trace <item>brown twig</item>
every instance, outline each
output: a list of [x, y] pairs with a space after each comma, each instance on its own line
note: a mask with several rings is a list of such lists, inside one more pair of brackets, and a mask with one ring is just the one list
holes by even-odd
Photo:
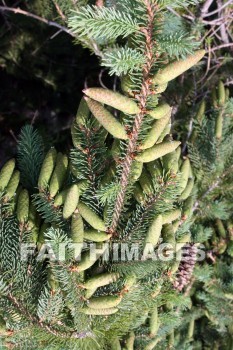
[[209, 44], [208, 46], [208, 58], [207, 62], [206, 71], [204, 75], [198, 82], [198, 84], [202, 82], [204, 79], [205, 81], [206, 76], [207, 76], [210, 69], [211, 61], [211, 49]]
[[17, 144], [18, 142], [18, 140], [13, 130], [11, 129], [10, 128], [9, 132], [12, 137]]
[[55, 0], [53, 0], [54, 5], [59, 15], [62, 19], [64, 22], [66, 19], [66, 17], [62, 11], [60, 7]]
[[104, 0], [96, 0], [96, 6], [99, 7], [103, 7], [104, 5]]
[[231, 5], [232, 5], [232, 0], [229, 0], [221, 6], [215, 10], [211, 12], [205, 13], [206, 14], [202, 15], [202, 18], [208, 17], [218, 13], [223, 9], [228, 6]]
[[222, 48], [231, 47], [233, 46], [233, 43], [229, 43], [227, 44], [223, 44], [215, 47], [210, 50], [210, 52], [214, 52], [214, 51], [222, 49]]
[[[222, 40], [225, 44], [229, 43], [229, 39], [226, 27], [226, 22], [224, 22], [220, 27], [221, 38]], [[222, 0], [217, 0], [217, 4], [219, 9], [220, 9], [220, 16], [222, 13]], [[224, 10], [225, 12], [225, 9]]]
[[202, 20], [202, 23], [209, 25], [210, 25], [217, 24], [215, 25], [219, 24], [224, 23], [222, 22], [230, 19], [232, 19], [232, 17], [229, 13], [228, 15], [221, 17], [211, 20]]
[[145, 64], [143, 68], [143, 74], [142, 85], [140, 93], [135, 97], [138, 99], [139, 103], [140, 112], [136, 115], [130, 138], [127, 149], [126, 155], [122, 163], [122, 172], [120, 182], [120, 190], [117, 196], [113, 214], [112, 222], [110, 227], [109, 232], [115, 233], [120, 217], [122, 211], [130, 173], [134, 155], [137, 149], [137, 142], [143, 119], [146, 114], [146, 104], [148, 96], [151, 94], [150, 86], [151, 86], [150, 76], [152, 67], [154, 62], [153, 51], [154, 42], [153, 37], [153, 28], [156, 8], [156, 4], [151, 3], [149, 0], [144, 0], [144, 3], [147, 9], [147, 13], [148, 21], [147, 27], [143, 28], [142, 31], [144, 33], [146, 42], [145, 56], [147, 59]]
[[55, 27], [72, 36], [73, 37], [75, 37], [75, 34], [67, 28], [61, 25], [56, 22], [48, 20], [44, 18], [19, 8], [13, 8], [5, 6], [0, 6], [0, 12], [11, 12], [15, 14], [20, 14], [34, 19], [44, 23], [50, 26]]
[[206, 0], [202, 7], [201, 12], [201, 18], [205, 17], [205, 16], [207, 13], [209, 9], [209, 8], [213, 2], [213, 0]]

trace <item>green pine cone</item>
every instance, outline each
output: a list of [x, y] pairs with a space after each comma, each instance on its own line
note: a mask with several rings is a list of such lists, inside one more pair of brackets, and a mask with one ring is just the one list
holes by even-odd
[[211, 92], [212, 103], [215, 109], [216, 108], [217, 110], [218, 106], [218, 100], [216, 92], [216, 89], [215, 86]]
[[218, 105], [221, 107], [223, 107], [226, 101], [225, 89], [224, 85], [222, 81], [219, 81], [218, 88]]
[[71, 126], [71, 135], [73, 144], [75, 148], [79, 148], [81, 147], [81, 143], [82, 141], [80, 136], [78, 132], [77, 123], [76, 124], [75, 120]]
[[165, 127], [158, 139], [157, 144], [162, 142], [165, 141], [165, 137], [167, 136], [169, 141], [170, 136], [169, 138], [170, 135], [171, 129], [171, 123], [169, 122]]
[[143, 165], [144, 164], [136, 161], [133, 161], [131, 168], [131, 171], [130, 178], [132, 182], [132, 183], [137, 181], [141, 175], [142, 173]]
[[83, 97], [80, 102], [77, 112], [76, 116], [75, 121], [77, 124], [77, 125], [82, 127], [83, 126], [87, 123], [86, 122], [90, 115], [90, 111], [84, 97]]
[[94, 294], [96, 292], [97, 288], [92, 288], [94, 289], [87, 289], [85, 292], [85, 297], [86, 299], [90, 299]]
[[130, 333], [126, 339], [125, 343], [126, 349], [127, 350], [134, 350], [134, 346], [135, 336], [134, 332], [130, 332]]
[[56, 165], [51, 178], [49, 185], [49, 192], [51, 197], [55, 197], [55, 196], [62, 186], [65, 179], [66, 174], [68, 166], [68, 158], [67, 156], [62, 154], [63, 153], [58, 153], [57, 156], [56, 161]]
[[57, 194], [54, 200], [54, 206], [60, 206], [64, 204], [65, 202], [65, 200], [67, 196], [67, 194], [69, 190], [69, 188], [63, 190]]
[[148, 113], [151, 117], [155, 119], [159, 119], [163, 118], [169, 114], [171, 114], [171, 107], [166, 103], [162, 103], [154, 108], [153, 110], [149, 110]]
[[107, 171], [103, 177], [102, 176], [101, 182], [101, 186], [103, 186], [110, 183], [114, 177], [116, 173], [116, 165], [114, 164], [112, 164]]
[[84, 288], [89, 289], [97, 288], [105, 286], [117, 281], [119, 279], [120, 275], [117, 273], [102, 273], [104, 274], [97, 275], [93, 277], [92, 277], [85, 282], [83, 286]]
[[117, 295], [111, 295], [107, 296], [102, 296], [94, 297], [88, 300], [87, 306], [92, 309], [106, 309], [116, 307], [121, 301], [122, 297], [121, 297]]
[[152, 126], [147, 135], [144, 141], [140, 147], [140, 149], [147, 149], [152, 147], [158, 140], [170, 120], [170, 113], [167, 114], [167, 115], [160, 119], [155, 121]]
[[47, 223], [43, 222], [42, 227], [41, 225], [40, 229], [37, 242], [38, 251], [40, 251], [40, 250], [42, 246], [45, 242], [45, 234], [48, 229], [51, 226]]
[[27, 190], [25, 189], [23, 189], [20, 193], [17, 202], [17, 218], [20, 223], [25, 223], [28, 221], [29, 213], [29, 194]]
[[218, 217], [216, 220], [216, 227], [220, 237], [224, 238], [228, 237], [227, 236], [226, 230], [223, 224], [222, 219], [221, 221]]
[[[178, 172], [179, 168], [179, 166], [177, 154], [176, 150], [174, 151], [169, 153], [162, 158], [163, 165], [166, 171], [166, 172], [170, 172], [174, 174], [176, 174]], [[177, 150], [179, 148], [178, 146]]]
[[71, 223], [71, 238], [73, 243], [83, 243], [84, 237], [84, 227], [82, 218], [80, 214], [76, 213], [75, 212], [72, 216]]
[[139, 182], [143, 191], [143, 193], [149, 194], [151, 193], [153, 189], [153, 185], [152, 183], [150, 174], [145, 167], [143, 167], [141, 175], [139, 179]]
[[97, 230], [104, 231], [106, 231], [106, 227], [104, 221], [94, 212], [85, 204], [81, 202], [79, 202], [78, 207], [78, 209], [81, 215], [84, 219], [86, 221], [94, 228]]
[[228, 244], [227, 251], [228, 255], [232, 257], [233, 259], [233, 241], [230, 241]]
[[136, 155], [136, 160], [140, 162], [147, 163], [159, 158], [175, 150], [180, 144], [180, 142], [178, 141], [173, 141], [171, 142], [165, 142], [158, 144], [155, 145], [151, 148], [147, 149], [142, 152], [137, 156]]
[[203, 116], [204, 118], [206, 108], [206, 104], [205, 100], [201, 100], [203, 101], [201, 102], [198, 110], [196, 116], [196, 118], [200, 125], [202, 124]]
[[137, 181], [134, 185], [134, 197], [137, 201], [139, 203], [143, 202], [145, 198], [145, 194], [144, 194], [142, 189], [139, 183]]
[[146, 166], [151, 175], [152, 178], [156, 178], [162, 176], [163, 174], [163, 169], [161, 163], [159, 159], [156, 160], [148, 163], [147, 162]]
[[87, 315], [91, 315], [95, 316], [93, 315], [106, 316], [111, 315], [117, 312], [119, 310], [116, 308], [102, 309], [98, 310], [100, 309], [93, 309], [86, 307], [83, 308], [79, 311]]
[[194, 54], [189, 56], [185, 59], [176, 61], [169, 64], [165, 67], [160, 70], [159, 71], [153, 78], [152, 81], [155, 84], [160, 85], [165, 84], [170, 81], [174, 79], [189, 69], [201, 60], [205, 54], [205, 50], [199, 50], [194, 53]]
[[186, 219], [190, 217], [192, 215], [194, 203], [194, 197], [192, 196], [190, 196], [185, 200], [183, 208], [183, 213], [184, 219]]
[[136, 102], [129, 98], [117, 92], [111, 90], [100, 88], [90, 88], [83, 90], [84, 94], [92, 99], [101, 103], [106, 104], [124, 113], [129, 114], [136, 114], [140, 112], [140, 110]]
[[53, 148], [51, 148], [46, 155], [44, 160], [42, 166], [39, 177], [38, 182], [38, 186], [40, 191], [46, 189], [48, 185], [55, 166], [57, 154], [56, 150]]
[[191, 339], [193, 339], [194, 330], [195, 326], [195, 321], [193, 318], [189, 323], [187, 338], [190, 342]]
[[176, 233], [181, 223], [179, 219], [175, 220], [172, 224], [173, 224], [173, 228], [175, 234]]
[[39, 226], [40, 220], [40, 218], [38, 214], [37, 213], [35, 206], [31, 203], [30, 202], [29, 211], [28, 224], [29, 228], [33, 228], [34, 227]]
[[191, 165], [190, 164], [190, 160], [187, 158], [186, 158], [183, 163], [180, 170], [181, 174], [179, 185], [181, 193], [182, 192], [183, 192], [187, 185], [189, 177]]
[[158, 308], [159, 307], [155, 306], [150, 316], [149, 322], [150, 336], [151, 337], [155, 337], [157, 333], [159, 327], [158, 312]]
[[15, 194], [19, 184], [20, 178], [20, 172], [17, 170], [15, 170], [12, 175], [9, 182], [8, 183], [6, 187], [5, 193], [6, 192], [5, 196], [7, 200], [11, 199]]
[[84, 231], [84, 239], [89, 241], [98, 242], [103, 242], [109, 240], [112, 236], [112, 234], [105, 234], [107, 233], [102, 231], [91, 229], [89, 229]]
[[161, 234], [162, 229], [163, 221], [162, 215], [159, 215], [155, 217], [148, 230], [145, 240], [145, 244], [149, 243], [153, 245], [154, 246], [156, 246], [159, 241]]
[[222, 138], [223, 122], [223, 110], [220, 110], [217, 117], [216, 121], [215, 130], [215, 135], [217, 139], [221, 139]]
[[5, 163], [0, 172], [0, 191], [3, 191], [8, 184], [13, 173], [15, 166], [15, 159], [11, 159]]
[[86, 270], [95, 264], [95, 263], [98, 259], [97, 254], [94, 259], [91, 254], [90, 251], [84, 251], [86, 252], [82, 252], [81, 257], [80, 263], [79, 261], [77, 265], [77, 270], [78, 272], [82, 272]]
[[87, 103], [90, 110], [94, 116], [105, 129], [112, 135], [116, 138], [125, 140], [129, 138], [128, 137], [124, 127], [107, 109], [102, 106], [102, 104], [92, 99], [88, 98], [86, 98]]
[[8, 335], [8, 332], [6, 327], [6, 323], [2, 316], [0, 314], [0, 333], [2, 340], [3, 338], [3, 337]]
[[174, 210], [166, 212], [163, 215], [162, 213], [163, 220], [163, 224], [166, 224], [171, 223], [171, 222], [176, 220], [181, 217], [181, 211], [178, 209], [174, 209]]
[[79, 200], [79, 196], [80, 194], [79, 189], [77, 184], [75, 184], [71, 186], [67, 192], [66, 198], [64, 203], [63, 212], [63, 217], [64, 219], [68, 219], [73, 214], [77, 207]]
[[172, 244], [174, 247], [176, 242], [175, 238], [175, 235], [172, 224], [165, 224], [163, 227], [162, 232], [163, 242], [171, 244]]
[[188, 198], [192, 191], [194, 184], [194, 180], [193, 178], [189, 178], [187, 184], [186, 188], [184, 189], [179, 198], [179, 200], [186, 200]]

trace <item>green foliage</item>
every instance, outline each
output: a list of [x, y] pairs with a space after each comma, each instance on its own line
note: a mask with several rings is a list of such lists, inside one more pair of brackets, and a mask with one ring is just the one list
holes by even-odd
[[200, 45], [196, 42], [194, 37], [189, 37], [191, 36], [184, 32], [177, 32], [172, 34], [159, 38], [159, 46], [164, 53], [164, 51], [168, 54], [169, 58], [174, 56], [177, 58], [181, 57], [182, 58], [186, 57], [187, 55], [192, 54], [194, 49]]
[[27, 125], [23, 127], [19, 136], [18, 149], [18, 158], [19, 168], [21, 175], [21, 182], [23, 186], [34, 192], [37, 185], [40, 170], [44, 156], [44, 145], [42, 137], [39, 134], [37, 130], [33, 130], [33, 126]]
[[116, 48], [103, 54], [102, 60], [101, 63], [104, 67], [110, 67], [110, 71], [109, 74], [111, 75], [115, 74], [120, 76], [121, 75], [125, 74], [130, 73], [133, 71], [139, 71], [145, 60], [145, 58], [142, 53], [141, 53], [136, 50], [129, 47], [123, 48], [125, 47], [120, 47], [122, 48]]
[[139, 30], [139, 24], [129, 14], [120, 12], [113, 8], [99, 7], [92, 6], [87, 5], [76, 12], [69, 18], [69, 25], [73, 32], [81, 37], [87, 35], [93, 39], [100, 38], [104, 39], [113, 40], [119, 36], [126, 37], [131, 34]]

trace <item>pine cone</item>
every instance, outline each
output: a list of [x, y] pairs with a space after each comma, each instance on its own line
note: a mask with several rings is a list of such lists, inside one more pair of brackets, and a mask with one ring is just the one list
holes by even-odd
[[195, 265], [197, 252], [197, 247], [193, 244], [186, 244], [182, 249], [182, 259], [181, 259], [176, 279], [173, 284], [174, 288], [180, 291], [188, 284], [191, 278], [193, 270]]

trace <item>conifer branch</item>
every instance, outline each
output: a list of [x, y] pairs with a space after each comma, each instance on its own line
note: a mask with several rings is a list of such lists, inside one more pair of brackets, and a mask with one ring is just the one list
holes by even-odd
[[199, 200], [196, 201], [193, 207], [193, 211], [194, 211], [199, 207], [201, 199], [205, 198], [208, 194], [212, 192], [215, 188], [217, 188], [223, 179], [233, 170], [233, 166], [232, 166], [230, 167], [229, 167], [227, 171], [223, 173], [223, 175], [216, 180], [207, 190], [202, 196]]
[[140, 93], [135, 97], [138, 99], [139, 103], [140, 112], [136, 116], [133, 127], [131, 136], [128, 144], [127, 151], [125, 158], [122, 164], [122, 173], [120, 181], [120, 191], [117, 196], [114, 210], [113, 215], [112, 223], [109, 229], [109, 232], [114, 233], [116, 230], [120, 217], [123, 208], [125, 196], [129, 179], [131, 168], [135, 153], [137, 149], [137, 142], [139, 134], [143, 119], [146, 114], [146, 103], [148, 98], [151, 94], [150, 85], [151, 87], [150, 75], [152, 67], [154, 62], [153, 51], [153, 47], [154, 43], [153, 38], [153, 26], [155, 14], [157, 7], [156, 3], [152, 3], [148, 0], [144, 0], [144, 3], [147, 9], [147, 14], [148, 22], [147, 27], [142, 29], [143, 34], [144, 33], [146, 42], [145, 53], [146, 61], [143, 67], [143, 76], [142, 85]]
[[[33, 316], [31, 314], [23, 305], [21, 305], [19, 301], [10, 293], [7, 296], [8, 300], [12, 303], [13, 303], [16, 308], [25, 316], [26, 316], [29, 321], [34, 325], [39, 327], [44, 330], [57, 337], [70, 339], [71, 338], [84, 338], [85, 336], [83, 332], [79, 334], [78, 332], [72, 331], [62, 332], [57, 330]], [[90, 334], [87, 335], [90, 336]]]
[[[143, 204], [143, 210], [141, 214], [137, 219], [137, 220], [127, 233], [127, 237], [128, 236], [134, 231], [135, 233], [146, 217], [148, 213], [156, 204], [158, 202], [162, 199], [169, 186], [174, 186], [177, 184], [176, 181], [169, 179], [170, 180], [162, 183], [161, 182], [161, 187], [160, 191], [156, 194], [151, 195], [147, 198]], [[127, 231], [127, 227], [126, 225], [126, 229]]]

